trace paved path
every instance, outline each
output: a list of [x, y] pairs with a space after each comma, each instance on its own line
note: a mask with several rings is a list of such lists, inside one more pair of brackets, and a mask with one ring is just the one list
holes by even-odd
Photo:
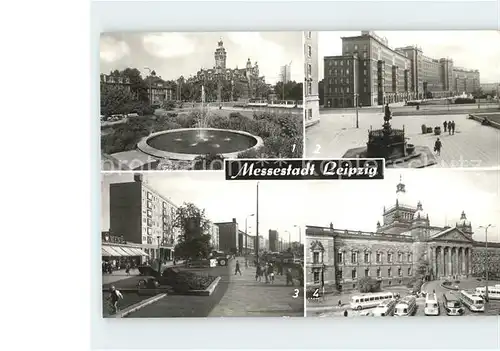
[[[271, 316], [275, 317], [282, 316], [303, 316], [304, 297], [302, 287], [296, 286], [286, 286], [286, 280], [284, 276], [277, 276], [273, 285], [255, 281], [255, 267], [244, 268], [244, 259], [238, 259], [241, 264], [242, 275], [234, 275], [235, 260], [230, 261], [230, 271], [232, 274], [227, 277], [229, 285], [226, 293], [219, 303], [212, 311], [209, 316], [214, 317], [235, 316], [239, 317], [252, 316]], [[299, 296], [293, 299], [294, 289], [299, 289]]]
[[[442, 134], [440, 138], [443, 144], [441, 155], [437, 157], [437, 163], [434, 167], [491, 167], [500, 165], [500, 130], [482, 125], [474, 120], [467, 119], [467, 115], [436, 115], [432, 116], [396, 116], [391, 121], [393, 128], [404, 128], [411, 144], [426, 146], [433, 150], [434, 143], [437, 137], [432, 134], [421, 134], [421, 125], [433, 126], [442, 126], [444, 121], [454, 120], [456, 124], [455, 135]], [[306, 129], [306, 158], [341, 158], [348, 149], [366, 146], [369, 127], [380, 128], [383, 121], [383, 114], [379, 112], [359, 113], [359, 129], [355, 128], [356, 121], [354, 113], [344, 114], [322, 114], [321, 123]]]

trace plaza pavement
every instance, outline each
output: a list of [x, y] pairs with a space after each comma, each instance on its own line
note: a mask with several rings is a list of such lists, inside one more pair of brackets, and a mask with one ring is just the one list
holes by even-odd
[[[432, 151], [437, 137], [433, 134], [421, 134], [421, 124], [431, 127], [440, 126], [443, 131], [443, 121], [455, 120], [456, 125], [455, 136], [444, 132], [439, 136], [442, 142], [441, 156], [436, 156], [437, 164], [431, 167], [492, 167], [500, 165], [500, 130], [493, 127], [483, 126], [478, 122], [467, 118], [467, 114], [458, 114], [456, 115], [430, 115], [408, 116], [395, 116], [391, 121], [393, 128], [401, 128], [405, 127], [406, 135], [409, 139], [408, 143], [429, 147]], [[368, 111], [359, 113], [359, 128], [355, 128], [356, 122], [355, 113], [325, 113], [321, 115], [321, 123], [306, 129], [306, 158], [341, 158], [349, 149], [366, 146], [369, 128], [380, 129], [383, 123], [383, 112]]]
[[[295, 286], [286, 286], [286, 280], [285, 276], [275, 275], [275, 280], [274, 284], [266, 284], [264, 281], [260, 282], [255, 282], [255, 267], [251, 267], [245, 268], [243, 258], [237, 258], [240, 264], [242, 275], [234, 275], [235, 260], [230, 261], [230, 275], [227, 277], [229, 284], [227, 291], [219, 303], [210, 313], [208, 317], [246, 317], [250, 316], [263, 317], [297, 316], [303, 317], [304, 313], [304, 296], [302, 287], [298, 286], [298, 281], [294, 282]], [[294, 289], [300, 289], [299, 297], [293, 299]]]
[[[365, 309], [361, 311], [354, 311], [350, 309], [348, 303], [350, 296], [360, 294], [355, 292], [354, 293], [338, 295], [329, 297], [323, 309], [314, 306], [315, 303], [310, 302], [306, 305], [307, 317], [343, 317], [344, 310], [348, 310], [348, 317], [362, 317], [364, 313], [371, 311], [373, 309]], [[447, 289], [441, 286], [442, 281], [437, 280], [426, 283], [422, 288], [422, 291], [429, 292], [435, 291], [439, 300], [440, 304], [442, 303], [442, 295], [446, 292], [459, 293], [452, 290]], [[497, 316], [500, 312], [500, 300], [490, 300], [489, 309], [483, 313], [475, 313], [465, 308], [465, 316]], [[473, 279], [462, 280], [459, 285], [461, 289], [470, 290], [480, 286], [484, 286], [484, 281], [480, 281]], [[424, 310], [425, 306], [425, 298], [419, 297], [417, 300], [417, 310], [414, 316], [425, 316]], [[405, 295], [404, 290], [408, 291], [410, 289], [403, 287], [395, 287], [387, 290], [394, 292], [399, 292], [403, 298]], [[441, 305], [441, 309], [440, 317], [447, 316]], [[343, 303], [342, 307], [337, 307], [338, 299], [341, 299]], [[490, 281], [489, 286], [499, 284], [500, 282]]]

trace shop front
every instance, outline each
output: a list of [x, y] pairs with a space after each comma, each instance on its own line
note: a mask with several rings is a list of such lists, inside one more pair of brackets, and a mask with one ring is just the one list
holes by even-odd
[[149, 255], [143, 250], [139, 247], [135, 247], [131, 245], [122, 245], [102, 243], [101, 249], [101, 253], [103, 264], [106, 262], [111, 265], [112, 269], [125, 269], [128, 263], [131, 267], [135, 267], [143, 264]]

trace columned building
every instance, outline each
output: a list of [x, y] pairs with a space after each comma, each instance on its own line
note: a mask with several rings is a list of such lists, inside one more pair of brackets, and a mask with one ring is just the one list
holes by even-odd
[[324, 286], [326, 290], [346, 291], [359, 288], [359, 280], [364, 277], [370, 277], [379, 281], [382, 287], [406, 284], [417, 275], [422, 275], [430, 279], [458, 279], [482, 275], [487, 270], [494, 274], [500, 274], [500, 243], [488, 243], [488, 254], [486, 260], [486, 242], [475, 241], [471, 223], [463, 210], [457, 222], [452, 226], [441, 227], [431, 225], [429, 215], [420, 201], [414, 207], [407, 196], [405, 185], [401, 179], [396, 188], [395, 202], [388, 208], [384, 207], [382, 215], [382, 223], [378, 222], [373, 233], [349, 229], [336, 229], [333, 224], [328, 227], [307, 226], [306, 231], [307, 246], [306, 269], [306, 288], [312, 288]]

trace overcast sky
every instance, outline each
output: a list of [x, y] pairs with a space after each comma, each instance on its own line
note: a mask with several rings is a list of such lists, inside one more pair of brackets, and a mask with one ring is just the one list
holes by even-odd
[[[435, 58], [451, 57], [454, 61], [454, 65], [479, 70], [481, 83], [495, 83], [500, 82], [500, 32], [495, 31], [375, 31], [377, 35], [387, 38], [389, 46], [393, 48], [411, 45], [417, 45], [421, 47], [424, 55]], [[319, 63], [320, 81], [323, 77], [323, 56], [333, 56], [342, 54], [342, 42], [341, 37], [355, 36], [360, 35], [361, 31], [345, 32], [319, 32]]]
[[[386, 170], [386, 180], [318, 181], [260, 181], [259, 232], [267, 238], [269, 229], [277, 229], [286, 240], [290, 231], [292, 240], [298, 240], [298, 230], [294, 225], [302, 226], [302, 240], [304, 240], [303, 227], [307, 225], [328, 226], [332, 222], [335, 228], [368, 231], [375, 231], [377, 221], [382, 221], [383, 206], [393, 206], [396, 198], [396, 186], [401, 175], [406, 187], [408, 205], [416, 206], [420, 200], [424, 209], [429, 215], [431, 226], [454, 226], [463, 210], [472, 223], [475, 239], [484, 240], [484, 230], [477, 228], [481, 225], [493, 224], [497, 227], [489, 229], [489, 241], [500, 241], [500, 196], [498, 190], [500, 186], [500, 171], [486, 171], [440, 170]], [[192, 202], [201, 208], [205, 208], [208, 218], [215, 222], [231, 221], [234, 216], [238, 220], [240, 229], [244, 230], [246, 216], [256, 212], [256, 181], [225, 181], [222, 172], [163, 172], [145, 174], [145, 180], [162, 195], [169, 198], [175, 203], [180, 205], [184, 202]], [[132, 181], [133, 174], [105, 175], [103, 180], [102, 215], [102, 230], [109, 230], [109, 183]], [[248, 219], [251, 234], [255, 234], [255, 216]]]
[[266, 76], [266, 82], [273, 84], [280, 79], [280, 67], [292, 61], [291, 69], [292, 79], [302, 83], [303, 72], [302, 32], [255, 32], [195, 33], [169, 33], [118, 33], [102, 34], [100, 42], [100, 53], [101, 73], [108, 73], [112, 70], [133, 67], [142, 71], [144, 76], [148, 73], [143, 67], [148, 67], [155, 70], [163, 79], [170, 80], [176, 79], [182, 75], [187, 78], [191, 75], [195, 75], [200, 68], [213, 68], [215, 64], [214, 53], [218, 42], [222, 37], [227, 53], [226, 68], [244, 68], [249, 57], [254, 64], [256, 60], [260, 68], [260, 74]]

